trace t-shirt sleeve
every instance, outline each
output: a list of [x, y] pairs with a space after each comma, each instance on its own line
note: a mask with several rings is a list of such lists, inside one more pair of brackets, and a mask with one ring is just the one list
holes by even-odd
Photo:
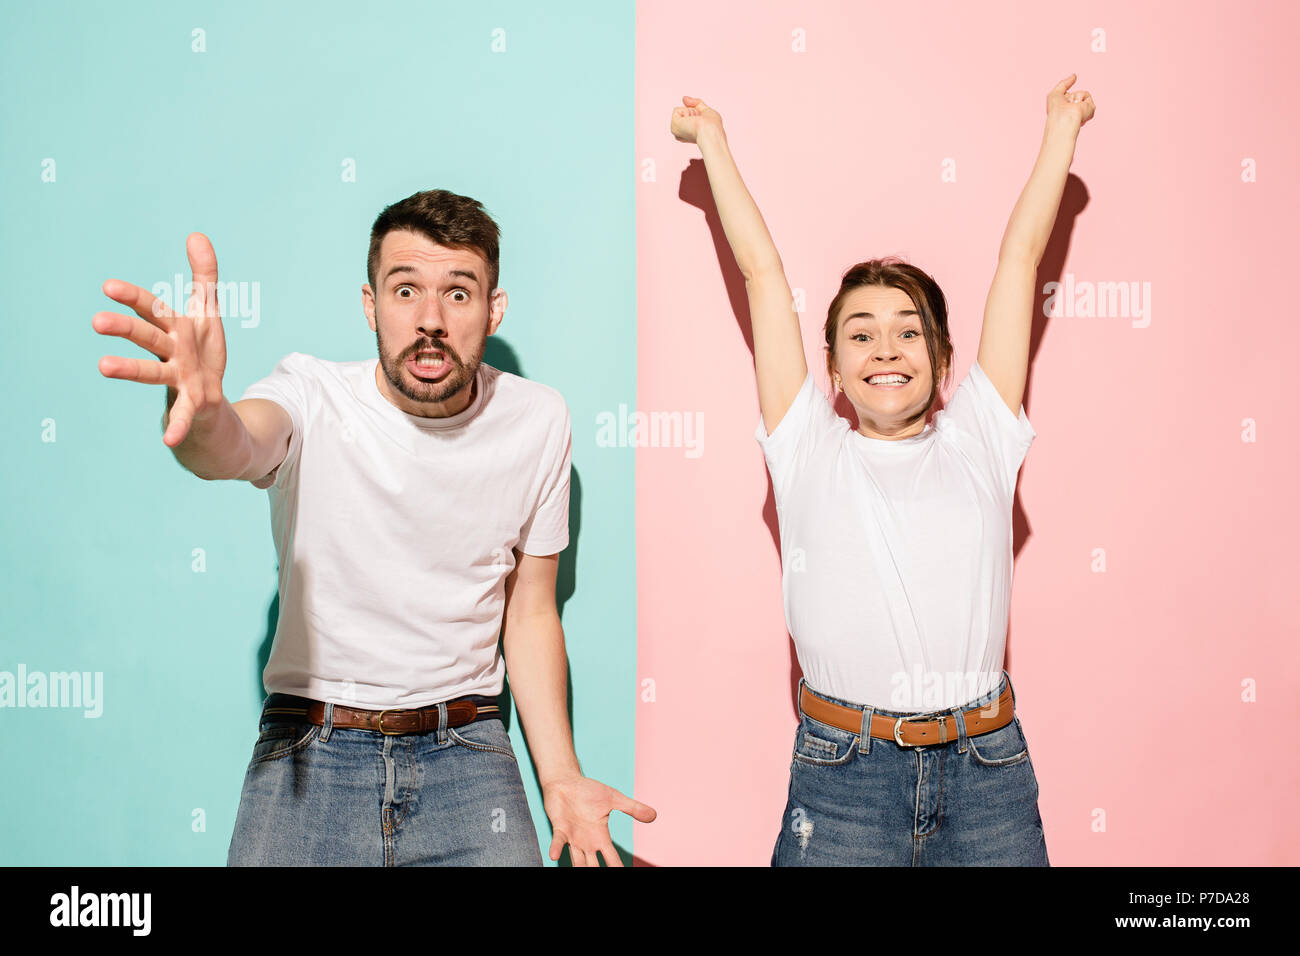
[[840, 429], [849, 427], [844, 419], [837, 415], [827, 399], [816, 387], [810, 370], [787, 412], [769, 435], [761, 417], [754, 435], [762, 449], [772, 479], [774, 494], [778, 503], [782, 502], [793, 478], [804, 466], [820, 440]]
[[283, 358], [268, 376], [252, 384], [246, 388], [240, 399], [259, 398], [274, 401], [287, 411], [293, 423], [291, 439], [285, 458], [281, 464], [268, 475], [249, 483], [263, 490], [280, 483], [280, 479], [290, 471], [298, 459], [302, 445], [304, 428], [307, 417], [308, 365], [312, 358], [302, 353], [293, 352]]
[[1017, 474], [1036, 433], [1029, 421], [1022, 405], [1017, 416], [1012, 413], [980, 365], [975, 361], [943, 411], [950, 427], [954, 427], [973, 440], [973, 446], [983, 452], [995, 477], [1008, 497], [1014, 495]]
[[571, 453], [571, 424], [567, 405], [560, 402], [561, 414], [552, 430], [544, 455], [546, 474], [536, 506], [521, 530], [517, 547], [525, 554], [544, 556], [564, 551], [569, 542], [569, 516]]

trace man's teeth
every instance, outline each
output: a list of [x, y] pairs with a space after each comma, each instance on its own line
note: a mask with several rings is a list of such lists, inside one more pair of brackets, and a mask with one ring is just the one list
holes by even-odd
[[892, 374], [888, 375], [879, 375], [868, 377], [868, 384], [879, 384], [904, 383], [908, 381], [908, 377], [898, 374]]
[[440, 354], [436, 359], [431, 355], [423, 354], [416, 357], [416, 363], [421, 366], [435, 367], [443, 362], [443, 358]]

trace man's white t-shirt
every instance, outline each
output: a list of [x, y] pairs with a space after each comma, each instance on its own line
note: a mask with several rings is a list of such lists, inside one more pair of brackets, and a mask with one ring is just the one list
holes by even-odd
[[772, 480], [780, 531], [785, 617], [806, 681], [813, 690], [859, 704], [912, 713], [951, 708], [994, 690], [1001, 678], [1012, 584], [1012, 507], [1017, 473], [1036, 434], [1021, 407], [1018, 417], [1012, 413], [976, 361], [947, 404], [918, 435], [899, 440], [871, 439], [852, 428], [815, 386], [810, 371], [791, 407], [769, 437], [761, 420], [756, 431]]
[[469, 694], [497, 695], [503, 690], [504, 663], [498, 651], [506, 578], [515, 566], [514, 547], [530, 555], [553, 555], [567, 547], [571, 452], [570, 420], [564, 398], [554, 388], [480, 364], [475, 398], [461, 414], [429, 419], [398, 410], [378, 389], [376, 358], [338, 363], [295, 352], [285, 357], [269, 376], [249, 386], [241, 398], [267, 398], [283, 406], [294, 422], [285, 462], [254, 486], [269, 489], [273, 534], [279, 561], [279, 621], [263, 679], [266, 690], [363, 708], [414, 708]]

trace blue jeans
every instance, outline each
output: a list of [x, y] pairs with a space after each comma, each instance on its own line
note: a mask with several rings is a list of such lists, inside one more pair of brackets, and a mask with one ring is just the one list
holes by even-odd
[[[992, 732], [968, 738], [961, 711], [995, 702], [1010, 679], [1005, 671], [997, 687], [987, 695], [941, 713], [955, 714], [959, 737], [945, 744], [913, 747], [845, 731], [809, 718], [801, 709], [791, 766], [788, 801], [771, 862], [773, 866], [824, 865], [894, 866], [1049, 865], [1043, 829], [1037, 803], [1039, 789], [1019, 718]], [[817, 693], [820, 698], [863, 710], [862, 705]], [[874, 713], [897, 717], [903, 713], [872, 708]]]
[[267, 714], [268, 697], [243, 785], [236, 823], [228, 854], [228, 865], [542, 865], [537, 837], [509, 736], [499, 718], [487, 718], [449, 729], [445, 705], [440, 705], [439, 729], [420, 734], [397, 735], [333, 726], [333, 705], [326, 704], [323, 726], [313, 725], [300, 716]]

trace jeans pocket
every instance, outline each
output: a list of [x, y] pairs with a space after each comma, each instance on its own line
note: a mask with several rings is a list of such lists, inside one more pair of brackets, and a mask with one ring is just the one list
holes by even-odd
[[1018, 717], [1013, 717], [1012, 721], [998, 729], [987, 733], [967, 738], [969, 752], [976, 763], [988, 767], [1007, 767], [1017, 765], [1028, 760], [1029, 756], [1026, 740]]
[[487, 719], [472, 722], [457, 728], [448, 728], [447, 732], [450, 739], [458, 745], [479, 752], [504, 754], [517, 761], [507, 732], [499, 719]]
[[796, 763], [808, 766], [827, 767], [839, 766], [848, 763], [858, 751], [858, 739], [857, 735], [803, 716], [797, 729], [793, 758]]
[[254, 746], [250, 764], [256, 764], [283, 758], [300, 751], [311, 745], [318, 737], [321, 727], [308, 721], [300, 720], [286, 720], [264, 721]]

